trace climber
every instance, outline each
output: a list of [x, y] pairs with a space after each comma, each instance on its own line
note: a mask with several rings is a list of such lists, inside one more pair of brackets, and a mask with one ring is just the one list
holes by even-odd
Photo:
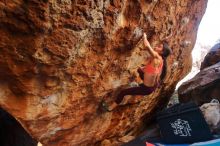
[[142, 41], [143, 39], [144, 46], [143, 44], [145, 50], [149, 52], [150, 56], [151, 57], [147, 58], [145, 66], [142, 68], [138, 68], [138, 72], [140, 77], [143, 81], [143, 83], [136, 87], [133, 87], [125, 89], [121, 91], [120, 91], [118, 95], [116, 95], [116, 100], [110, 105], [109, 105], [104, 101], [102, 101], [102, 105], [104, 109], [108, 111], [112, 111], [118, 104], [120, 104], [123, 99], [125, 95], [148, 95], [155, 91], [158, 86], [159, 86], [161, 79], [163, 79], [166, 73], [166, 59], [172, 52], [167, 43], [165, 43], [161, 44], [153, 49], [147, 39], [147, 37], [145, 33], [144, 32]]

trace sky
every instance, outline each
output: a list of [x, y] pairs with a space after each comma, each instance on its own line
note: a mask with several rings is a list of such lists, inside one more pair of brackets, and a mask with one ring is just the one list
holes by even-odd
[[[219, 19], [220, 11], [220, 0], [208, 0], [208, 3], [206, 11], [202, 19], [198, 30], [196, 43], [194, 48], [192, 52], [193, 62], [200, 60], [201, 55], [201, 53], [204, 57], [204, 50], [201, 49], [201, 45], [206, 46], [210, 46], [209, 50], [210, 48], [216, 44], [217, 40], [220, 40], [220, 17]], [[177, 89], [182, 83], [182, 82], [186, 81], [193, 77], [194, 76], [199, 72], [198, 68], [192, 67], [192, 71], [181, 81], [177, 84]], [[206, 53], [209, 51], [207, 50], [205, 53]]]
[[203, 17], [199, 27], [199, 30], [197, 36], [197, 41], [202, 43], [211, 45], [211, 46], [215, 44], [218, 39], [220, 39], [220, 21], [219, 17], [220, 11], [220, 0], [208, 0], [208, 3], [206, 11], [204, 16]]
[[218, 15], [220, 14], [220, 8], [219, 10], [220, 4], [220, 0], [208, 0], [208, 3], [206, 11], [199, 26], [198, 32], [197, 35], [197, 40], [194, 48], [192, 52], [193, 57], [194, 61], [200, 57], [201, 49], [200, 45], [209, 46], [213, 46], [216, 44], [217, 40], [220, 40], [220, 20]]

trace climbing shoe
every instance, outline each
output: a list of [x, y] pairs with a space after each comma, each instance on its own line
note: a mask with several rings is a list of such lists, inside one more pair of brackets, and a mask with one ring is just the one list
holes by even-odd
[[102, 108], [106, 111], [111, 112], [110, 108], [109, 110], [109, 106], [103, 99], [101, 103]]

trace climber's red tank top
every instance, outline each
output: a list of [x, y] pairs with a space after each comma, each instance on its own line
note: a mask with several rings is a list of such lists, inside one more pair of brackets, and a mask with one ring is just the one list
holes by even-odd
[[151, 60], [148, 64], [146, 64], [144, 68], [144, 72], [150, 74], [160, 74], [162, 70], [163, 66], [163, 61], [161, 57], [161, 62], [159, 66], [154, 66], [154, 64]]

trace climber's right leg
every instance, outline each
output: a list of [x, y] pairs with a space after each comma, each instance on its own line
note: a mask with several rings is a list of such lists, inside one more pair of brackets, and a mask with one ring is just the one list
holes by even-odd
[[117, 96], [115, 101], [111, 104], [109, 105], [105, 102], [103, 100], [102, 105], [107, 111], [111, 111], [119, 105], [122, 101], [124, 97], [124, 96], [129, 95], [148, 95], [152, 93], [156, 88], [156, 86], [154, 87], [148, 87], [143, 84], [139, 84], [139, 86], [137, 87], [128, 88], [120, 91], [120, 92]]
[[141, 84], [137, 87], [134, 87], [125, 89], [120, 92], [117, 96], [115, 102], [115, 103], [120, 104], [122, 101], [124, 97], [124, 96], [129, 95], [147, 95], [153, 92], [149, 92], [151, 91], [148, 89], [152, 87], [147, 87], [143, 84]]

